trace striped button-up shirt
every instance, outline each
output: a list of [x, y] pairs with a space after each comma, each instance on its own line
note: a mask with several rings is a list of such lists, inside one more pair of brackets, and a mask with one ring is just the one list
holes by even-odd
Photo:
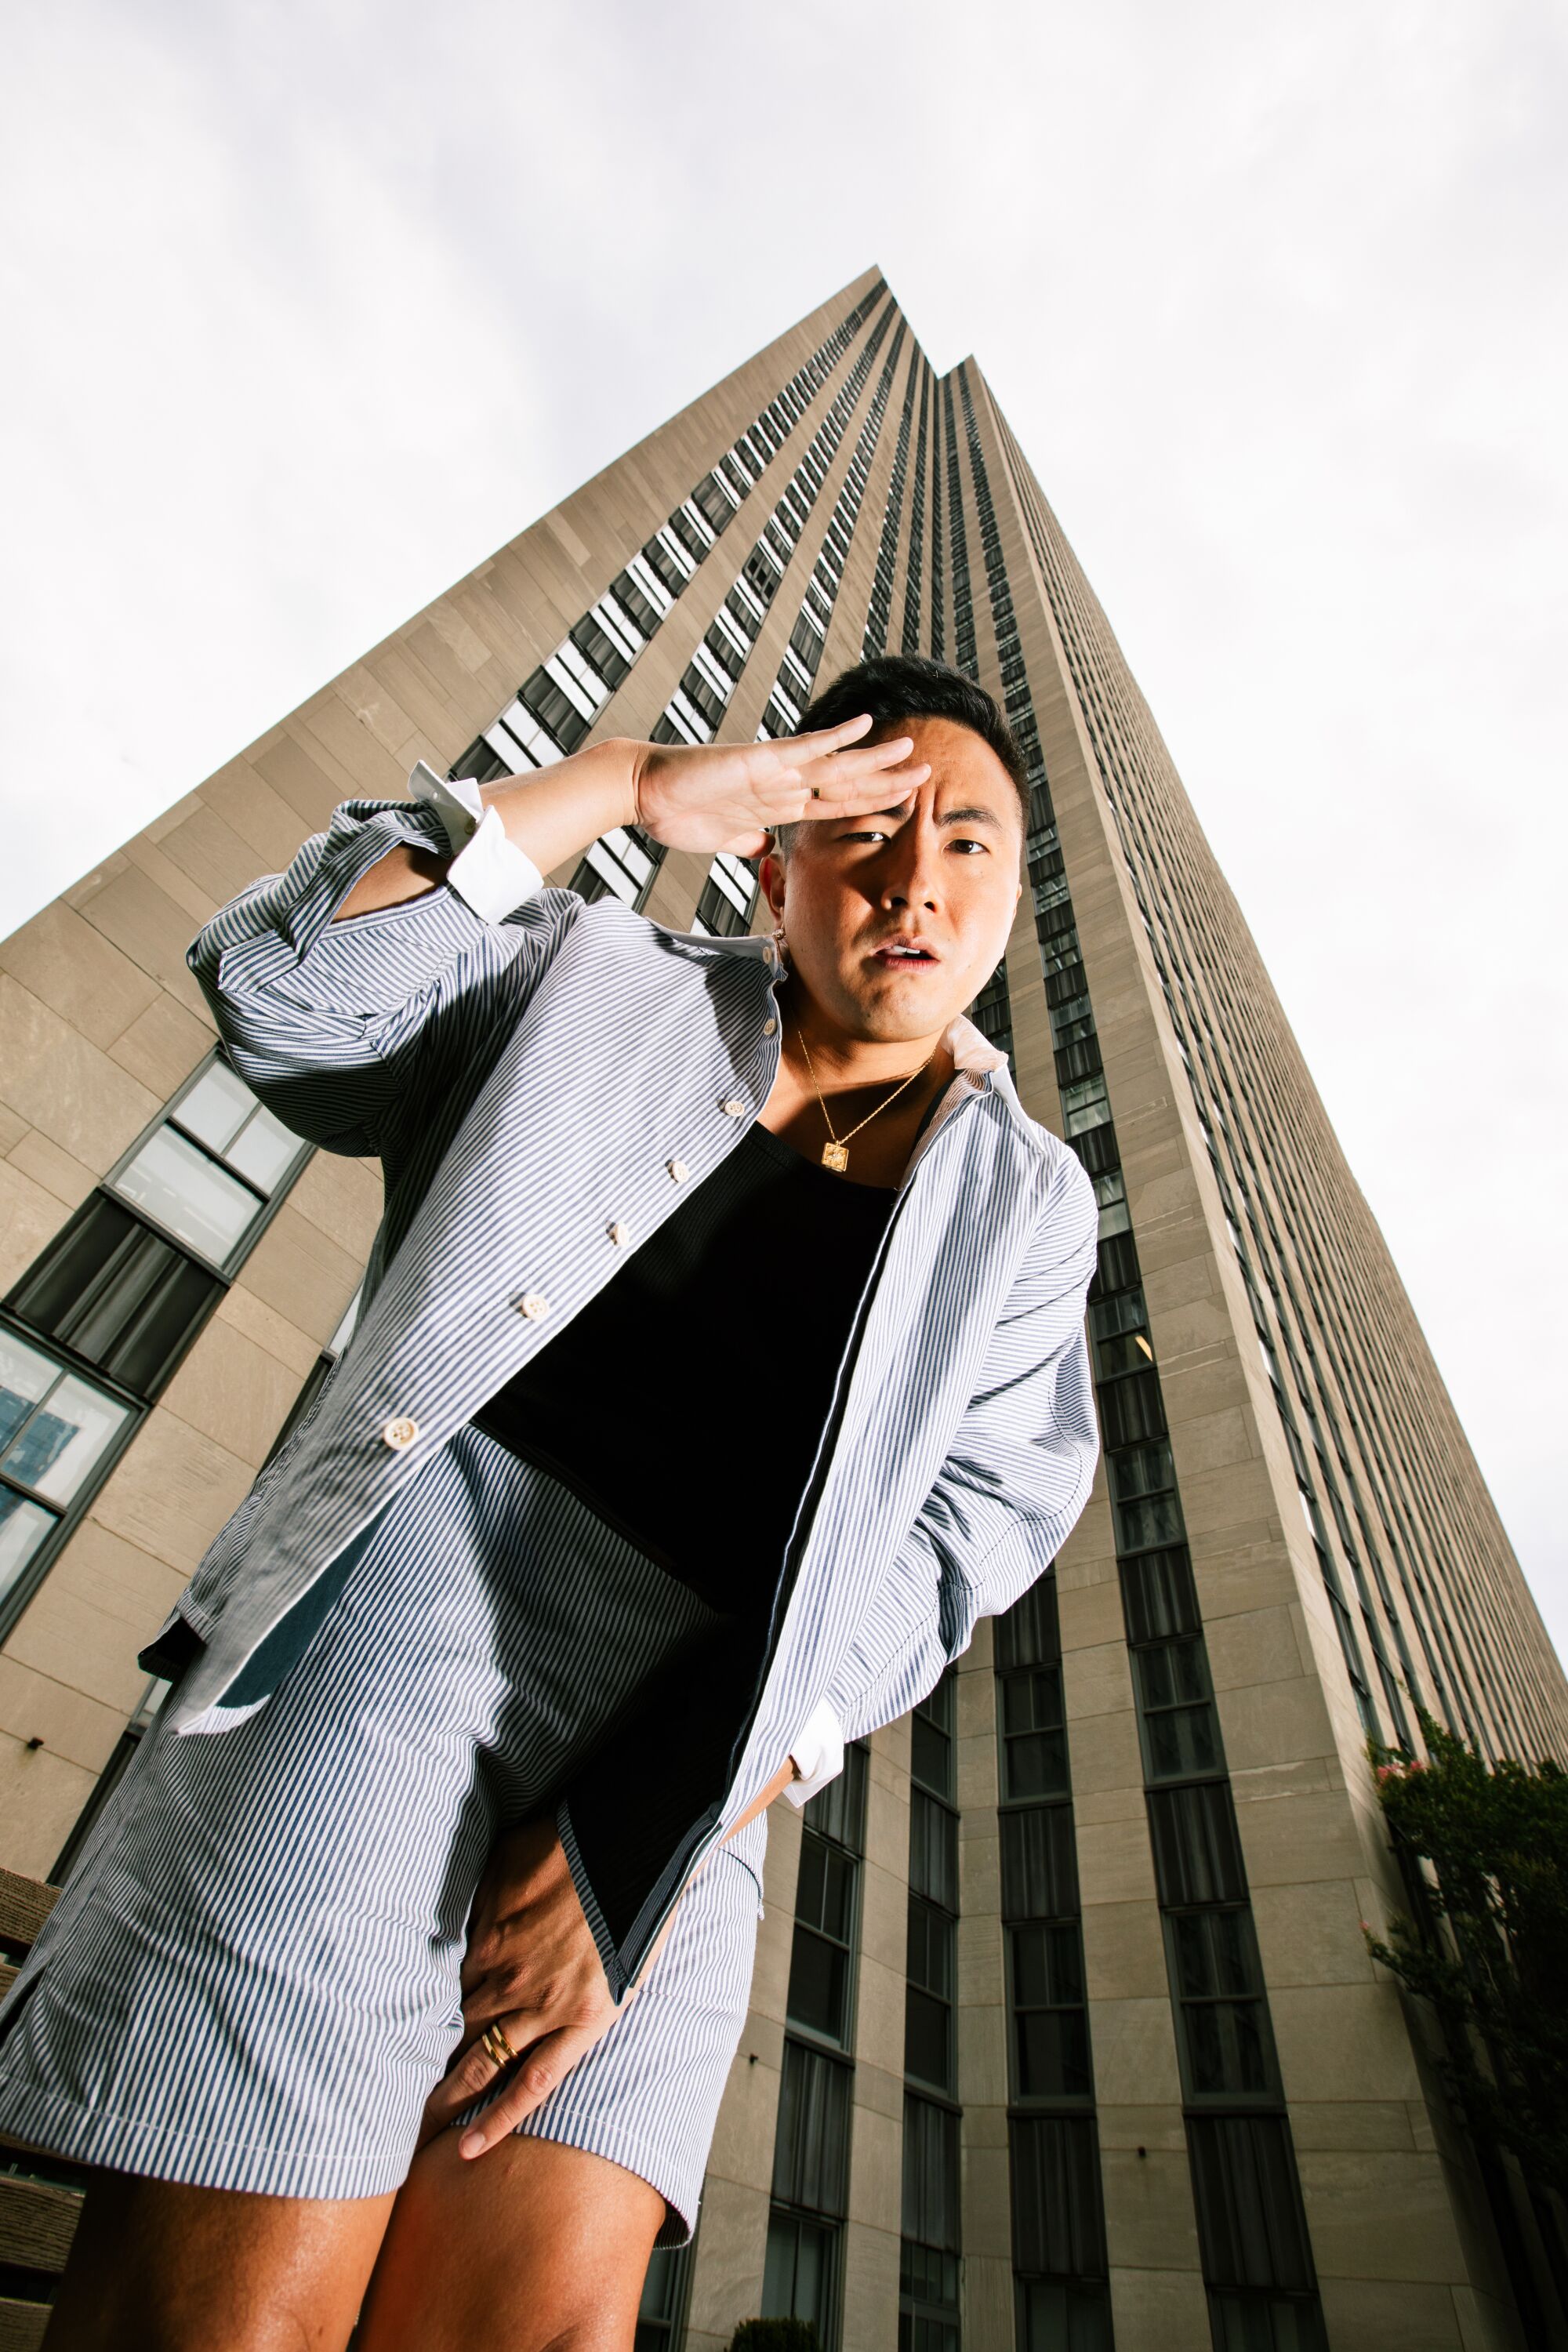
[[[220, 1728], [249, 1664], [319, 1610], [331, 1565], [437, 1450], [624, 1264], [625, 1240], [645, 1238], [738, 1142], [767, 1098], [780, 1064], [780, 960], [771, 939], [678, 933], [624, 907], [548, 886], [469, 782], [447, 784], [421, 764], [408, 802], [345, 802], [280, 876], [262, 877], [205, 924], [188, 952], [237, 1070], [286, 1124], [326, 1149], [382, 1159], [386, 1197], [353, 1339], [313, 1404], [206, 1553], [178, 1609], [204, 1644], [171, 1701], [176, 1729]], [[1005, 1610], [1047, 1569], [1086, 1501], [1099, 1450], [1083, 1318], [1098, 1237], [1094, 1192], [1074, 1154], [1021, 1108], [1003, 1057], [962, 1017], [947, 1032], [956, 1071], [912, 1152], [859, 1302], [763, 1643], [709, 1682], [710, 1706], [647, 1713], [564, 1793], [558, 1825], [618, 1999], [694, 1868], [793, 1752], [814, 1787], [835, 1768], [843, 1742], [907, 1712], [968, 1643], [978, 1616]], [[397, 843], [452, 856], [444, 885], [400, 905], [332, 920], [353, 885]], [[772, 1361], [764, 1340], [714, 1347], [715, 1375], [755, 1384], [759, 1463], [765, 1465]], [[716, 1509], [731, 1487], [731, 1464], [713, 1463]]]

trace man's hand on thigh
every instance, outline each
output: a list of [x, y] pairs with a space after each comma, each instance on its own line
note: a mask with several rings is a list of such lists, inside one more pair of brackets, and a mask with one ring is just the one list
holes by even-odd
[[482, 2037], [497, 2028], [519, 2061], [500, 2094], [463, 2134], [458, 2152], [476, 2158], [501, 2140], [552, 2092], [613, 2022], [617, 2011], [559, 1838], [547, 1816], [507, 1832], [498, 1840], [476, 1893], [462, 1975], [464, 2033], [447, 2072], [427, 2102], [420, 2139], [422, 2147], [496, 2084], [499, 2062]]

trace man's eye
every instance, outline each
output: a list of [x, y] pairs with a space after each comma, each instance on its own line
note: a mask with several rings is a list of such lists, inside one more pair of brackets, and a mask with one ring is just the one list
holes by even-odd
[[984, 852], [987, 850], [988, 845], [975, 837], [958, 837], [949, 845], [968, 851]]
[[840, 837], [851, 841], [870, 840], [884, 840], [889, 837], [885, 832], [873, 828], [850, 832]]

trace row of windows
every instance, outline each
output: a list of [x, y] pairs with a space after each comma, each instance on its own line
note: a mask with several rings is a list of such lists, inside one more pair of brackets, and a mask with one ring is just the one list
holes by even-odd
[[[900, 320], [883, 374], [852, 457], [758, 732], [758, 738], [794, 731], [811, 693], [906, 330]], [[756, 898], [756, 863], [722, 852], [714, 856], [699, 898], [691, 928], [710, 935], [733, 936], [749, 930]], [[727, 603], [745, 599], [744, 629], [735, 625], [740, 612], [721, 611], [715, 627], [721, 628], [729, 644], [725, 692], [703, 708], [715, 730], [760, 627], [765, 608], [743, 575]], [[879, 326], [822, 429], [826, 453], [830, 456], [858, 400], [881, 340]], [[672, 740], [675, 731], [692, 740], [702, 740], [689, 726], [672, 727], [669, 709], [654, 730], [656, 740]]]
[[[999, 654], [1018, 677], [1008, 708], [1026, 741], [1032, 789], [1030, 868], [1066, 1130], [1101, 1197], [1101, 1233], [1089, 1306], [1097, 1392], [1147, 1784], [1146, 1801], [1185, 2095], [1190, 2108], [1279, 2106], [1268, 2011], [1161, 1393], [1124, 1188], [1105, 1181], [1121, 1171], [1120, 1155], [1037, 737], [1012, 606], [983, 451], [965, 370], [959, 381]], [[1188, 2114], [1189, 2152], [1216, 2340], [1224, 2344], [1227, 2299], [1245, 2292], [1237, 2325], [1272, 2327], [1268, 2306], [1283, 2296], [1306, 2345], [1322, 2341], [1300, 2200], [1284, 2115], [1241, 2113], [1215, 2137], [1201, 2114]], [[1256, 2176], [1246, 2168], [1255, 2124], [1284, 2158], [1268, 2171], [1278, 2267], [1238, 2280], [1218, 2256], [1226, 2220]], [[1039, 1982], [1063, 1986], [1046, 1955]]]
[[[1086, 2352], [1110, 2352], [1111, 2334], [1089, 2021], [1054, 1572], [1041, 1578], [995, 1624], [1003, 1911], [1011, 2046], [1010, 2140], [1019, 2342], [1047, 2345], [1064, 2339]], [[1072, 2332], [1063, 2339], [1047, 2329], [1070, 2318]]]
[[847, 1748], [844, 1770], [805, 1808], [786, 2006], [786, 2025], [762, 2305], [764, 2316], [797, 2316], [812, 2324], [826, 2352], [837, 2342], [841, 2293], [841, 2240], [847, 2205], [853, 2079], [851, 2052], [868, 1764], [868, 1749], [858, 1742]]
[[787, 646], [758, 730], [758, 737], [781, 737], [794, 732], [811, 697], [830, 617], [854, 537], [904, 337], [901, 322], [842, 485], [800, 616]]
[[906, 1963], [905, 2075], [900, 2318], [900, 2352], [960, 2352], [960, 2156], [955, 2027], [958, 1845], [953, 1714], [956, 1679], [951, 1667], [910, 1715], [910, 1819]]
[[952, 550], [951, 573], [952, 585], [954, 632], [954, 666], [973, 679], [978, 677], [976, 643], [952, 385], [951, 375], [943, 384], [943, 427], [948, 473], [949, 532]]
[[944, 560], [942, 521], [942, 470], [936, 445], [940, 438], [940, 393], [932, 386], [932, 464], [930, 488], [931, 521], [931, 656], [939, 661], [944, 658]]
[[922, 357], [918, 429], [908, 544], [905, 604], [900, 650], [908, 656], [921, 652], [922, 570], [927, 491], [929, 421], [933, 381], [931, 369]]
[[862, 660], [884, 654], [887, 646], [897, 568], [900, 532], [917, 389], [924, 362], [917, 352], [909, 373], [861, 652]]
[[14, 1286], [0, 1307], [0, 1628], [14, 1622], [198, 1334], [310, 1155], [310, 1149], [258, 1103], [221, 1055], [215, 1050]]
[[546, 765], [575, 750], [731, 520], [765, 472], [887, 289], [879, 280], [758, 415], [563, 639], [553, 654], [533, 672], [498, 719], [466, 751], [451, 772], [485, 782]]
[[[1364, 1365], [1398, 1360], [1398, 1342], [1378, 1325], [1379, 1301], [1370, 1286], [1344, 1287], [1321, 1204], [1296, 1175], [1297, 1160], [1315, 1148], [1292, 1108], [1293, 1073], [1264, 1073], [1247, 1098], [1246, 1119], [1231, 1097], [1203, 1007], [1205, 991], [1228, 1017], [1232, 1056], [1247, 1061], [1269, 1054], [1269, 1042], [1234, 999], [1222, 948], [1205, 955], [1202, 989], [1188, 963], [1182, 923], [1207, 940], [1210, 926], [1201, 885], [1181, 896], [1181, 920], [1166, 900], [1162, 876], [1190, 866], [1158, 791], [1140, 789], [1165, 765], [1163, 748], [1124, 680], [1102, 679], [1092, 618], [1080, 614], [1046, 525], [1026, 465], [1008, 450], [1025, 519], [1042, 566], [1168, 1003], [1239, 1255], [1243, 1222], [1249, 1223], [1321, 1468], [1321, 1476], [1362, 1606], [1362, 1626], [1396, 1735], [1402, 1737], [1402, 1696], [1362, 1567], [1364, 1559], [1411, 1696], [1420, 1696], [1380, 1548], [1385, 1547], [1440, 1709], [1485, 1748], [1487, 1718], [1447, 1619], [1464, 1626], [1476, 1655], [1493, 1668], [1488, 1698], [1516, 1741], [1534, 1696], [1515, 1670], [1519, 1644], [1498, 1618], [1502, 1598], [1478, 1578], [1451, 1579], [1445, 1601], [1436, 1600], [1430, 1584], [1443, 1579], [1457, 1512], [1462, 1524], [1469, 1506], [1462, 1494], [1435, 1495], [1433, 1437], [1419, 1398], [1407, 1389], [1368, 1381]], [[1256, 1122], [1307, 1278], [1300, 1290], [1253, 1156], [1247, 1123]], [[1356, 1432], [1380, 1534], [1375, 1541], [1327, 1375], [1331, 1370]], [[1216, 1128], [1229, 1157], [1244, 1207], [1237, 1210], [1219, 1156]], [[1331, 1583], [1330, 1599], [1343, 1638], [1350, 1627], [1350, 1611]], [[1311, 1369], [1311, 1385], [1294, 1351], [1295, 1335]], [[1363, 1678], [1357, 1702], [1371, 1705]]]

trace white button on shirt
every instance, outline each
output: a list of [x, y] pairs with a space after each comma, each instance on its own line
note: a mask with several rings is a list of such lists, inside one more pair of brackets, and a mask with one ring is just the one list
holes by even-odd
[[738, 1118], [746, 1116], [749, 1107], [745, 1102], [734, 1097], [725, 1098], [720, 1107], [726, 1115]]
[[542, 1294], [531, 1292], [523, 1296], [518, 1302], [519, 1311], [531, 1320], [543, 1319], [550, 1311], [550, 1300]]

